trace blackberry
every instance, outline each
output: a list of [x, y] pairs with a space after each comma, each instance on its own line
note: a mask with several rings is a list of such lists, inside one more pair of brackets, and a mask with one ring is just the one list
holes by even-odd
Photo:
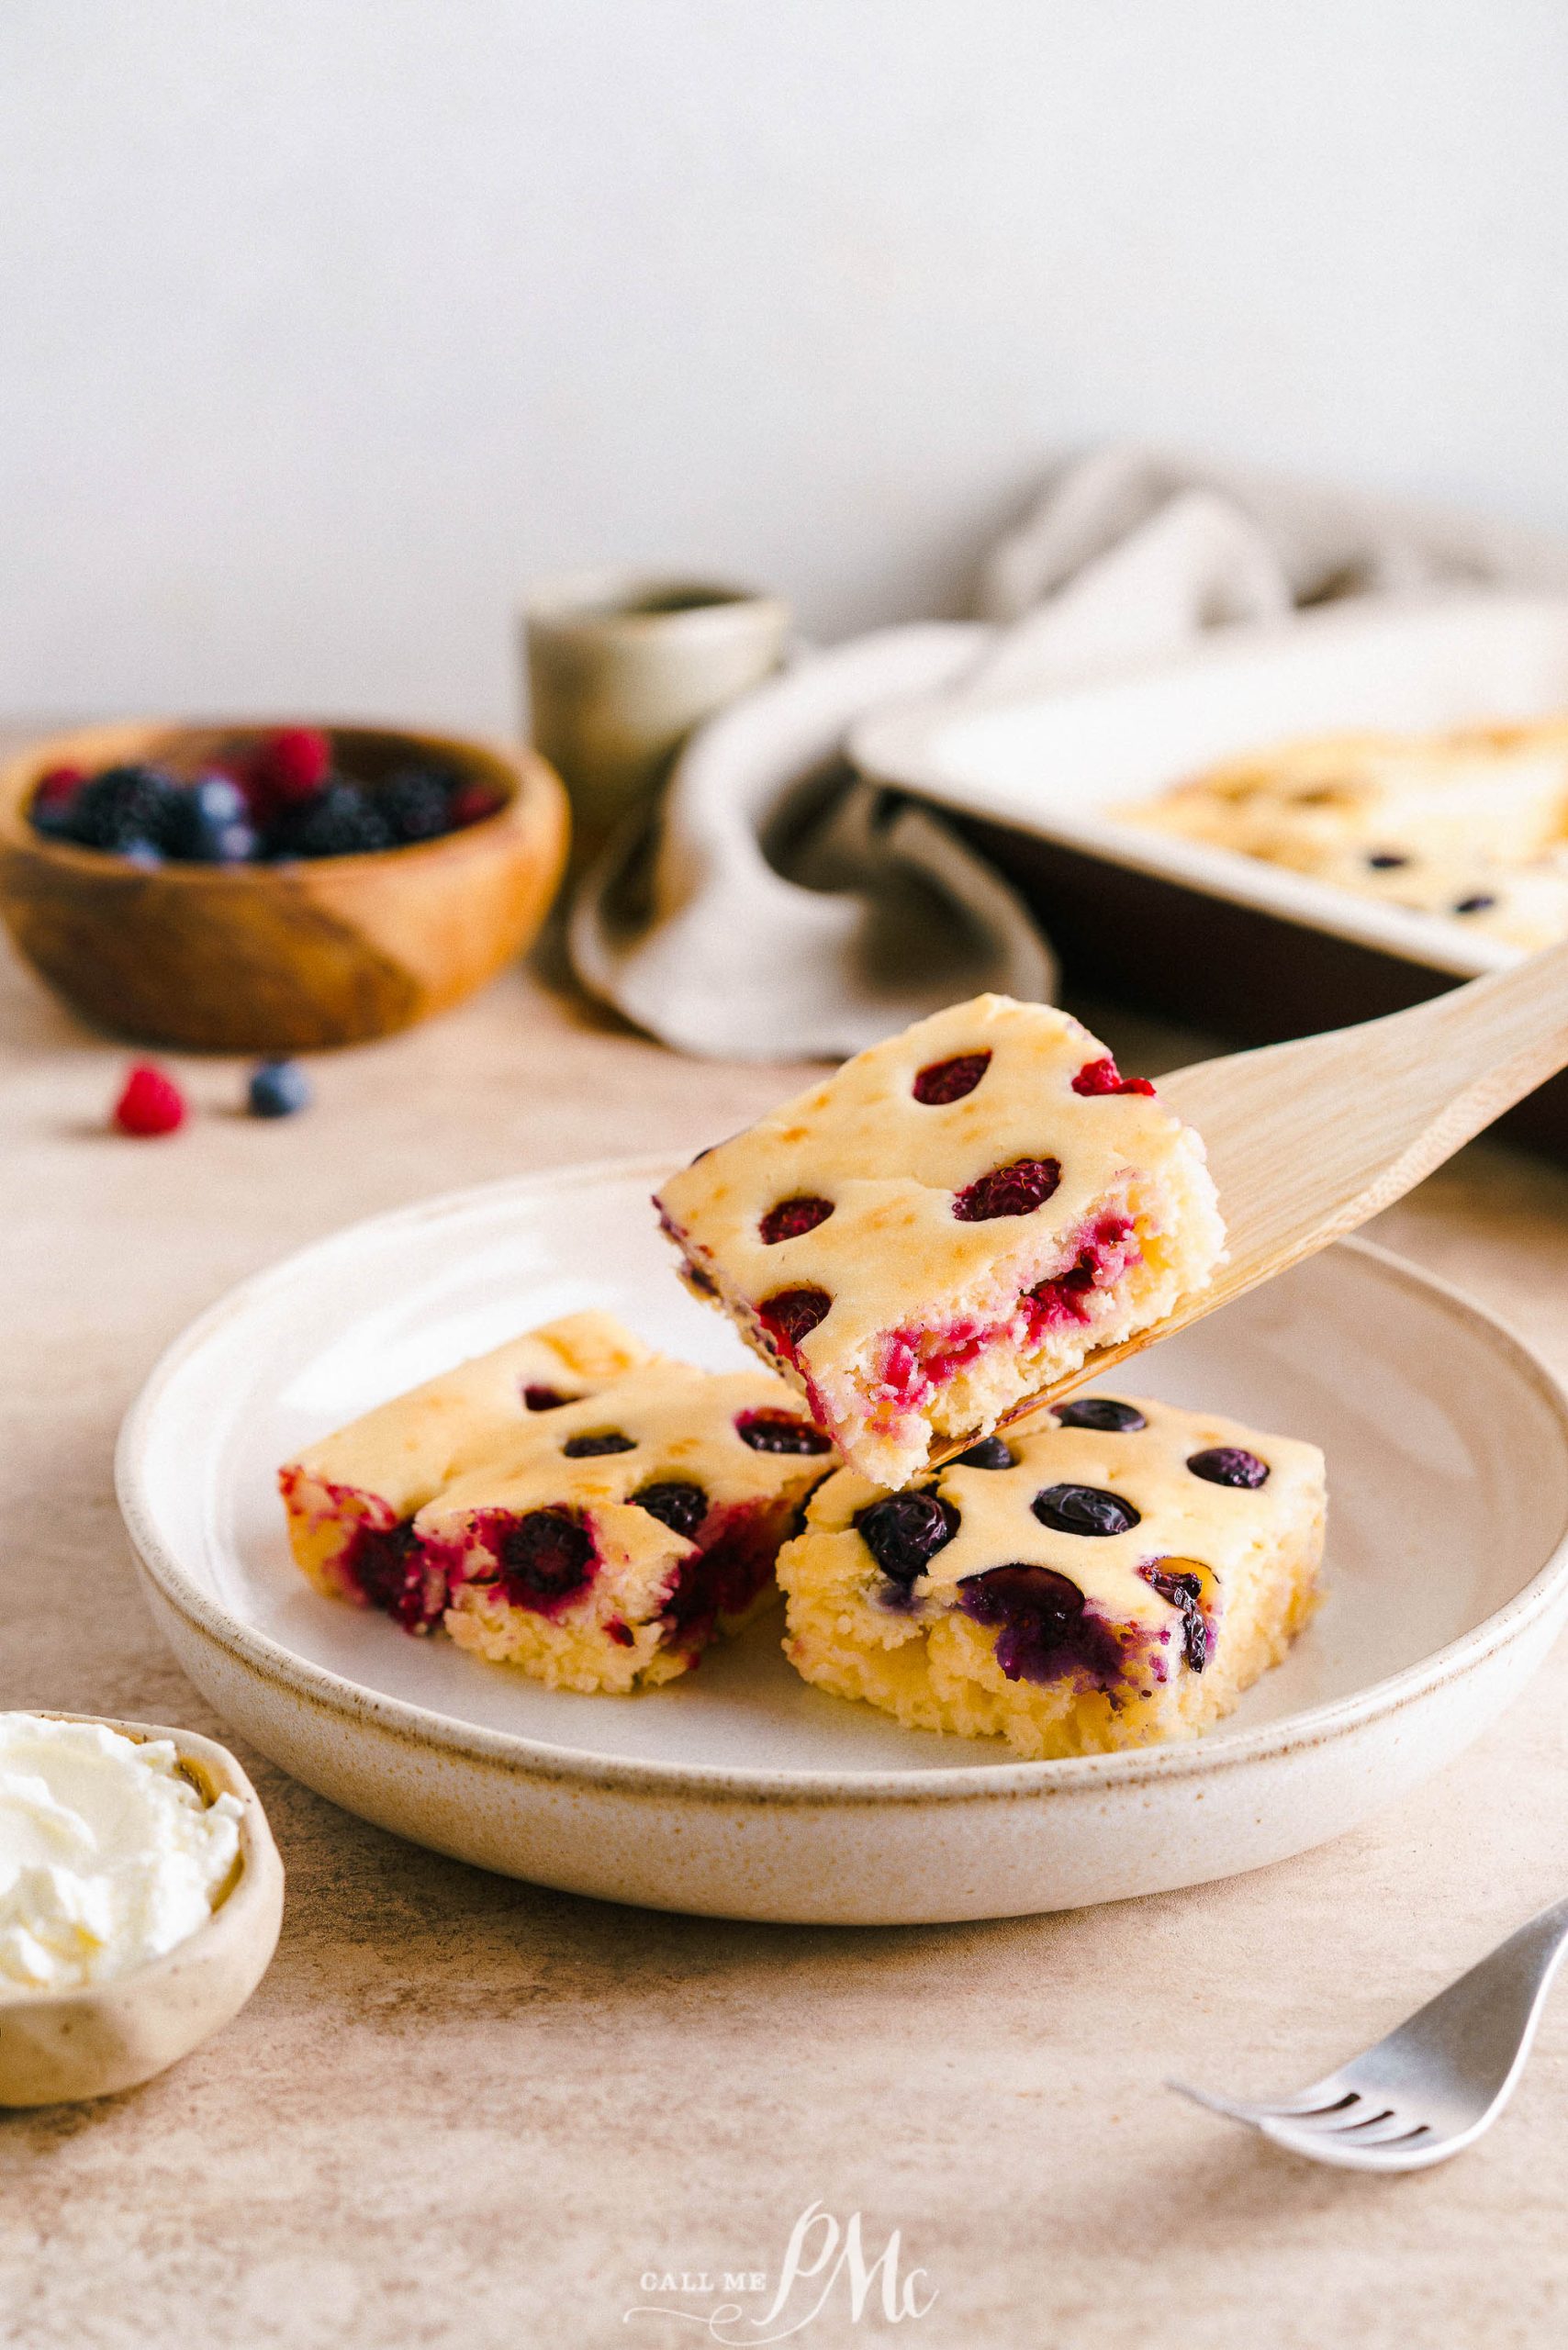
[[292, 814], [280, 830], [278, 847], [286, 854], [306, 858], [369, 853], [393, 846], [393, 833], [385, 816], [370, 797], [357, 785], [339, 781], [329, 783], [323, 790]]
[[168, 844], [183, 794], [165, 771], [149, 765], [126, 765], [106, 769], [83, 785], [74, 800], [70, 837], [81, 845], [115, 854], [142, 842], [162, 849]]
[[687, 1481], [661, 1481], [645, 1485], [632, 1495], [633, 1504], [653, 1515], [676, 1534], [692, 1540], [709, 1510], [709, 1495], [701, 1486]]
[[443, 778], [430, 768], [408, 767], [396, 771], [375, 795], [375, 801], [398, 844], [409, 844], [433, 838], [446, 832], [451, 826], [451, 794]]

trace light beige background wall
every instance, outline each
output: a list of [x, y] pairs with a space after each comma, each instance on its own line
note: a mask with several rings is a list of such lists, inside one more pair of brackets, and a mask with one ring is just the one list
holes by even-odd
[[0, 708], [102, 711], [145, 705], [351, 705], [504, 724], [516, 706], [507, 616], [529, 574], [622, 555], [712, 565], [783, 585], [820, 632], [956, 602], [976, 547], [1025, 491], [1042, 453], [1105, 431], [1131, 431], [1492, 506], [1517, 518], [1568, 526], [1567, 11], [1548, 0], [7, 0], [0, 29]]

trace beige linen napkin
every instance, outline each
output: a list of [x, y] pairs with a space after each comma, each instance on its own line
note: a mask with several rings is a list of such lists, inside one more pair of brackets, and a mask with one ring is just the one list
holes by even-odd
[[1215, 627], [1269, 621], [1332, 599], [1490, 583], [1568, 593], [1568, 548], [1505, 525], [1137, 449], [1115, 446], [1058, 467], [1023, 522], [997, 544], [983, 569], [977, 621], [922, 623], [879, 631], [825, 652], [810, 652], [699, 730], [678, 760], [659, 817], [613, 844], [580, 888], [568, 927], [571, 960], [583, 984], [664, 1041], [695, 1055], [756, 1060], [843, 1057], [946, 1003], [984, 989], [1047, 1001], [1057, 984], [1054, 958], [1014, 891], [931, 811], [854, 777], [840, 752], [849, 724], [877, 706], [933, 692], [1033, 690], [1138, 662]]

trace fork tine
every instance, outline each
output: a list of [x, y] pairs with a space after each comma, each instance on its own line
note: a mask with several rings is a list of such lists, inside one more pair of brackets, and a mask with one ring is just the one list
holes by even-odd
[[1338, 2113], [1356, 2105], [1357, 2092], [1347, 2091], [1342, 2082], [1333, 2078], [1291, 2095], [1258, 2104], [1226, 2098], [1180, 2080], [1169, 2079], [1165, 2086], [1221, 2116], [1257, 2125], [1269, 2119], [1307, 2120], [1320, 2114]]

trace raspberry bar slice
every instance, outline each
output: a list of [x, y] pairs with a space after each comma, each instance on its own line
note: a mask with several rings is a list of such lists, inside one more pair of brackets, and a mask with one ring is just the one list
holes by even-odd
[[828, 1439], [802, 1416], [785, 1383], [762, 1371], [717, 1375], [663, 1360], [553, 1415], [549, 1423], [461, 1478], [420, 1512], [413, 1539], [450, 1595], [443, 1624], [454, 1641], [476, 1655], [519, 1668], [550, 1686], [621, 1694], [668, 1681], [689, 1670], [716, 1633], [734, 1631], [778, 1595], [772, 1572], [779, 1545], [799, 1524], [800, 1505], [834, 1463]]
[[308, 1448], [278, 1472], [296, 1562], [320, 1593], [386, 1610], [411, 1630], [429, 1630], [440, 1618], [446, 1594], [412, 1541], [412, 1521], [417, 1512], [476, 1461], [552, 1413], [657, 1360], [653, 1351], [606, 1313], [586, 1312], [553, 1322], [424, 1383]]
[[827, 1481], [809, 1505], [806, 1529], [781, 1550], [777, 1572], [787, 1596], [786, 1652], [808, 1683], [892, 1713], [907, 1728], [1004, 1738], [1026, 1758], [1059, 1757], [1193, 1736], [1229, 1709], [1245, 1688], [1282, 1658], [1313, 1607], [1325, 1532], [1325, 1463], [1316, 1447], [1158, 1403], [1089, 1395], [1056, 1406], [1056, 1423], [1028, 1435], [987, 1439], [921, 1488], [890, 1494], [846, 1469]]
[[694, 1291], [726, 1308], [754, 1348], [795, 1381], [849, 1464], [894, 1488], [921, 1472], [936, 1445], [978, 1437], [1092, 1353], [1154, 1324], [1209, 1280], [1223, 1253], [1224, 1230], [1201, 1142], [1140, 1079], [1123, 1079], [1104, 1046], [1062, 1011], [990, 994], [937, 1014], [850, 1060], [826, 1080], [699, 1159], [666, 1184], [656, 1203]]

